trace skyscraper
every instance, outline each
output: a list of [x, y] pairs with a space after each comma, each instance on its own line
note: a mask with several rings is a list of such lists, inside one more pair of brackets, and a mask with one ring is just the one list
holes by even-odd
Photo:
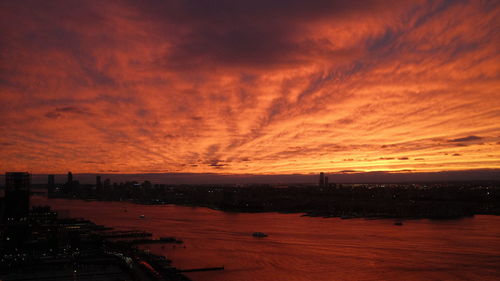
[[70, 194], [75, 191], [75, 187], [76, 188], [78, 184], [73, 180], [73, 175], [71, 171], [69, 171], [67, 175], [67, 181], [63, 186], [63, 193], [68, 194]]
[[97, 198], [102, 198], [103, 196], [103, 186], [101, 180], [101, 176], [99, 175], [100, 176], [96, 176], [96, 190], [95, 188], [96, 192]]
[[9, 222], [16, 221], [26, 221], [28, 216], [29, 211], [30, 187], [30, 174], [26, 172], [7, 172], [5, 175], [5, 214], [4, 219]]
[[325, 182], [325, 177], [323, 172], [320, 172], [319, 182], [319, 186], [322, 186], [320, 187], [324, 186]]
[[51, 175], [48, 175], [48, 183], [47, 187], [48, 191], [48, 194], [51, 195], [54, 193], [55, 189], [55, 177], [52, 173]]
[[327, 187], [329, 186], [329, 181], [328, 177], [325, 176], [324, 181], [324, 186]]
[[69, 172], [68, 173], [67, 178], [67, 182], [68, 184], [72, 184], [73, 180], [73, 176], [71, 171]]
[[96, 176], [96, 188], [100, 188], [102, 185], [101, 180], [101, 176]]

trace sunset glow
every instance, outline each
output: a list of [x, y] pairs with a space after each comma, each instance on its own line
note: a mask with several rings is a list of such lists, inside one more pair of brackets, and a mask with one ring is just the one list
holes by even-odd
[[500, 168], [500, 1], [316, 1], [193, 1], [1, 1], [0, 152], [0, 171], [20, 170], [35, 173], [62, 173], [71, 170], [81, 173], [177, 173], [268, 174], [369, 171], [420, 172]]

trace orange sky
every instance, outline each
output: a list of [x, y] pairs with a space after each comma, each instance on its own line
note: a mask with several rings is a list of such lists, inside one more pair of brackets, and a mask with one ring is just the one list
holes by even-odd
[[297, 1], [62, 1], [0, 1], [0, 154], [0, 171], [25, 170], [35, 173], [63, 173], [69, 170], [81, 173], [110, 172], [131, 173], [162, 172], [274, 174], [353, 171], [432, 171], [500, 168], [500, 1]]

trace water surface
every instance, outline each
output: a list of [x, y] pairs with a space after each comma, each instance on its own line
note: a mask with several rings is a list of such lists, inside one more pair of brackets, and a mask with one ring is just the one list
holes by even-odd
[[[320, 281], [343, 280], [500, 280], [500, 216], [479, 216], [457, 220], [418, 220], [404, 221], [404, 226], [394, 226], [394, 220], [376, 220], [302, 217], [296, 214], [260, 213], [255, 214], [241, 213], [228, 213], [210, 209], [169, 205], [138, 205], [122, 202], [89, 202], [77, 200], [34, 198], [32, 204], [47, 204], [58, 210], [69, 210], [69, 216], [87, 218], [97, 223], [121, 229], [132, 229], [150, 231], [156, 236], [174, 236], [184, 240], [184, 245], [152, 245], [146, 246], [153, 252], [164, 255], [173, 260], [173, 265], [181, 269], [205, 267], [224, 266], [225, 271], [203, 272], [186, 274], [195, 281], [265, 281], [286, 280], [295, 281], [316, 280]], [[266, 232], [270, 237], [258, 238], [250, 236], [255, 231]], [[140, 220], [139, 215], [146, 215]]]

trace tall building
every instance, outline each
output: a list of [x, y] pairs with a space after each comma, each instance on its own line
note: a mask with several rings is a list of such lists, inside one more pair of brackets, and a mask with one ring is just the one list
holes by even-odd
[[320, 172], [319, 182], [319, 186], [321, 186], [321, 187], [325, 185], [325, 177], [323, 172]]
[[111, 180], [109, 179], [105, 179], [104, 182], [104, 187], [105, 189], [109, 189], [111, 186]]
[[97, 198], [98, 198], [102, 199], [104, 195], [103, 192], [103, 185], [101, 181], [101, 176], [96, 176], [96, 187], [95, 185], [96, 194]]
[[102, 185], [101, 180], [101, 176], [96, 176], [96, 188], [100, 188]]
[[73, 180], [73, 177], [72, 172], [68, 172], [67, 178], [67, 182], [68, 184], [72, 184]]
[[51, 175], [48, 175], [48, 185], [47, 183], [48, 194], [51, 195], [55, 192], [55, 177], [52, 173]]
[[69, 194], [73, 193], [78, 185], [78, 183], [73, 180], [73, 175], [71, 171], [69, 171], [67, 175], [67, 181], [63, 186], [63, 193], [68, 194]]
[[30, 174], [26, 172], [7, 172], [5, 175], [5, 207], [4, 220], [9, 222], [14, 221], [26, 221], [28, 216], [30, 203]]
[[324, 186], [327, 187], [329, 186], [329, 181], [328, 177], [325, 176], [324, 181]]

